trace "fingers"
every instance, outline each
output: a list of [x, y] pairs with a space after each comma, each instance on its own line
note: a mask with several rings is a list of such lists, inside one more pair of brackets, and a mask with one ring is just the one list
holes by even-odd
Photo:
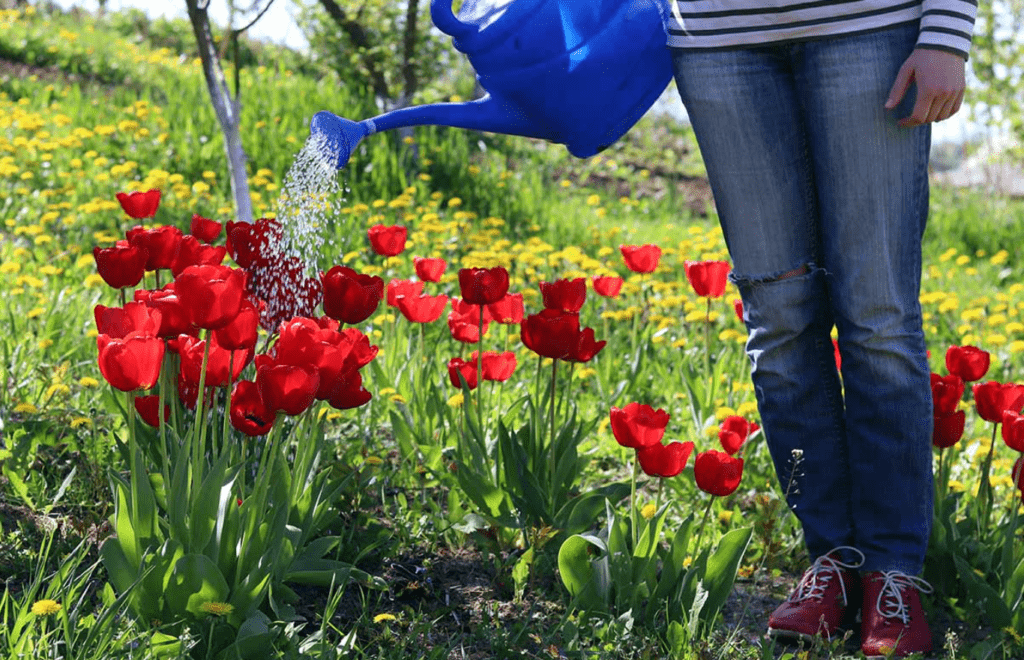
[[910, 116], [902, 119], [896, 123], [901, 127], [913, 127], [933, 122], [943, 121], [953, 116], [960, 108], [965, 93], [961, 91], [956, 94], [936, 94], [929, 98], [919, 97]]
[[900, 127], [912, 127], [949, 118], [959, 110], [964, 96], [964, 60], [953, 54], [925, 49], [916, 49], [901, 68], [885, 105], [888, 110], [894, 108], [905, 95], [911, 81], [916, 83], [917, 97], [912, 113], [897, 122]]
[[896, 107], [902, 100], [913, 78], [913, 68], [908, 61], [900, 69], [892, 87], [885, 105], [885, 109], [891, 109]]

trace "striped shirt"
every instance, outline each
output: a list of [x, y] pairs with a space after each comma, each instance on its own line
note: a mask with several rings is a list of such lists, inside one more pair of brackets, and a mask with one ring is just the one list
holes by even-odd
[[766, 43], [815, 39], [843, 34], [861, 33], [921, 21], [917, 47], [949, 51], [967, 59], [977, 10], [977, 0], [667, 0], [670, 4], [668, 45], [675, 48], [694, 49], [712, 49], [762, 45]]

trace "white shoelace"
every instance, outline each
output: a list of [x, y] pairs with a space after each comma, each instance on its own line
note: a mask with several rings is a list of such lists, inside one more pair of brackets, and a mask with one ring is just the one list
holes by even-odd
[[909, 575], [899, 571], [888, 571], [882, 573], [883, 584], [876, 600], [876, 610], [883, 618], [899, 618], [905, 626], [909, 621], [908, 605], [903, 601], [902, 588], [911, 587], [926, 593], [931, 593], [933, 590], [929, 583], [921, 578]]
[[[838, 546], [825, 555], [820, 556], [804, 574], [794, 591], [787, 600], [794, 603], [809, 599], [820, 599], [824, 596], [824, 592], [833, 577], [840, 576], [839, 583], [843, 599], [844, 606], [848, 604], [845, 584], [840, 575], [842, 569], [856, 569], [863, 564], [865, 557], [859, 550], [850, 546]], [[860, 560], [856, 563], [846, 563], [830, 556], [840, 550], [849, 550], [860, 556]]]

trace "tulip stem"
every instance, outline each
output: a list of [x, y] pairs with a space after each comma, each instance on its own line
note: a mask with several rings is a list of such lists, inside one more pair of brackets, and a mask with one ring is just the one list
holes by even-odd
[[705, 509], [694, 547], [693, 554], [698, 554], [700, 551], [700, 543], [702, 539], [704, 531], [706, 527], [712, 506], [716, 496], [711, 496]]
[[[136, 428], [136, 424], [135, 419], [136, 415], [135, 404], [134, 405], [135, 395], [133, 391], [126, 391], [128, 423], [129, 447], [129, 465], [131, 477], [131, 505], [132, 509], [131, 514], [133, 522], [139, 520], [139, 483], [141, 479], [145, 478], [145, 474], [136, 474], [136, 455], [137, 451]], [[142, 466], [141, 460], [138, 466]]]
[[636, 507], [636, 485], [638, 474], [638, 461], [634, 452], [633, 463], [631, 473], [630, 508], [633, 548], [635, 550], [638, 544], [637, 510]]
[[166, 419], [165, 408], [165, 403], [167, 395], [167, 386], [168, 380], [165, 376], [166, 369], [170, 359], [166, 351], [165, 352], [160, 378], [161, 381], [159, 389], [158, 410], [158, 421], [160, 428], [160, 435], [161, 471], [164, 481], [164, 487], [168, 489], [170, 484], [169, 473], [169, 462], [167, 450], [166, 433], [166, 426], [169, 420]]
[[229, 364], [227, 388], [225, 395], [225, 405], [223, 417], [222, 436], [222, 447], [226, 447], [230, 449], [234, 458], [234, 456], [237, 448], [235, 444], [229, 442], [230, 424], [230, 411], [233, 383], [234, 350], [229, 350]]
[[477, 382], [476, 386], [477, 392], [477, 403], [478, 423], [482, 437], [486, 439], [486, 434], [483, 423], [483, 405], [482, 396], [483, 382], [482, 375], [484, 320], [484, 311], [485, 307], [481, 303], [479, 317], [477, 362], [476, 366]]
[[999, 425], [997, 422], [993, 427], [993, 433], [989, 451], [984, 462], [979, 489], [980, 518], [979, 522], [982, 539], [987, 534], [989, 526], [990, 518], [993, 502], [993, 494], [989, 477]]
[[711, 354], [710, 331], [711, 299], [708, 296], [704, 330], [705, 340], [705, 369], [709, 384], [709, 396], [713, 388], [710, 353]]
[[553, 497], [557, 466], [557, 461], [555, 449], [556, 440], [555, 431], [555, 394], [557, 367], [558, 360], [553, 358], [552, 363], [551, 384], [549, 408], [550, 428], [550, 433], [548, 450], [549, 454], [549, 479], [547, 493], [549, 497]]
[[195, 423], [199, 427], [193, 431], [198, 433], [198, 442], [194, 443], [193, 462], [195, 484], [201, 484], [203, 480], [206, 448], [205, 449], [206, 434], [205, 413], [204, 407], [205, 401], [205, 379], [210, 349], [210, 332], [207, 328], [202, 333], [204, 344], [204, 352], [199, 377]]

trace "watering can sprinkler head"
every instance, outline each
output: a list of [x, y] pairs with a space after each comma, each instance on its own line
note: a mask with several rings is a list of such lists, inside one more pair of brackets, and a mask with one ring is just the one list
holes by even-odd
[[350, 158], [353, 151], [360, 140], [372, 132], [372, 121], [357, 122], [340, 117], [328, 111], [321, 111], [315, 114], [311, 122], [311, 135], [319, 138], [318, 146], [324, 159], [337, 169], [344, 168]]

